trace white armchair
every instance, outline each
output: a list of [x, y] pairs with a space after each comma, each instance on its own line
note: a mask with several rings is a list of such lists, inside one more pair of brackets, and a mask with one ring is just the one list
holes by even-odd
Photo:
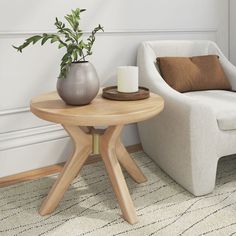
[[222, 90], [212, 90], [180, 93], [171, 88], [163, 79], [159, 73], [156, 64], [156, 57], [169, 56], [194, 56], [212, 54], [217, 54], [234, 91], [236, 91], [236, 69], [227, 59], [215, 43], [211, 41], [164, 41], [151, 41], [143, 42], [139, 48], [138, 55], [138, 64], [140, 71], [140, 84], [147, 87], [152, 91], [161, 95], [165, 101], [165, 107], [163, 112], [157, 117], [145, 122], [139, 123], [138, 126], [140, 137], [144, 150], [162, 169], [181, 185], [196, 196], [204, 195], [213, 191], [215, 184], [215, 180], [217, 167], [217, 163], [220, 157], [236, 153], [236, 93]]

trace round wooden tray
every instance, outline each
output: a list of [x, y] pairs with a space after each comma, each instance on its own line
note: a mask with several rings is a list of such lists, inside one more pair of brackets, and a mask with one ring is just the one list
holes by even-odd
[[110, 86], [112, 87], [107, 87], [103, 89], [102, 97], [113, 100], [126, 101], [131, 101], [145, 99], [149, 97], [150, 96], [149, 89], [144, 87], [139, 87], [139, 89], [137, 92], [129, 93], [118, 92], [117, 90], [117, 86]]

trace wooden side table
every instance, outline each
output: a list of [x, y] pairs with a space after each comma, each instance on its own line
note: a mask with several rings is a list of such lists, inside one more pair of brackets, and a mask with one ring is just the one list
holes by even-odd
[[[61, 124], [74, 141], [75, 147], [74, 153], [67, 161], [61, 173], [40, 207], [39, 212], [42, 215], [50, 214], [56, 209], [66, 190], [77, 175], [84, 164], [88, 156], [93, 152], [100, 153], [103, 160], [114, 190], [116, 196], [125, 220], [132, 224], [138, 221], [135, 209], [121, 169], [120, 164], [124, 167], [131, 177], [138, 183], [144, 183], [147, 179], [127, 152], [120, 139], [121, 132], [124, 125], [129, 123], [133, 123], [145, 120], [155, 116], [162, 111], [164, 104], [163, 99], [158, 95], [151, 93], [150, 98], [136, 101], [116, 101], [104, 99], [100, 94], [93, 100], [91, 104], [84, 106], [68, 106], [61, 100], [56, 92], [46, 93], [32, 99], [30, 108], [35, 115], [45, 120]], [[101, 133], [92, 127], [96, 126], [102, 126], [104, 125], [109, 127]]]

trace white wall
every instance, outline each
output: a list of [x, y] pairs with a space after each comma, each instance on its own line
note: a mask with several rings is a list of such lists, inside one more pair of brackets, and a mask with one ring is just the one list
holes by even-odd
[[229, 6], [230, 10], [230, 42], [230, 59], [233, 64], [236, 65], [236, 22], [236, 1], [234, 0], [230, 0]]
[[[58, 51], [56, 47], [48, 44], [44, 47], [36, 46], [32, 48], [28, 48], [21, 54], [16, 52], [10, 45], [20, 45], [25, 38], [37, 33], [48, 32], [54, 32], [54, 16], [61, 18], [72, 9], [77, 7], [88, 8], [82, 18], [82, 27], [84, 31], [88, 32], [99, 23], [105, 27], [105, 33], [98, 34], [91, 61], [96, 67], [101, 80], [102, 84], [113, 84], [115, 80], [115, 70], [118, 65], [135, 65], [137, 48], [140, 42], [145, 40], [166, 39], [210, 39], [218, 42], [223, 51], [228, 55], [228, 1], [216, 0], [148, 0], [79, 0], [42, 0], [38, 1], [26, 0], [0, 0], [0, 7], [0, 106], [0, 177], [52, 164], [63, 161], [72, 148], [66, 135], [59, 125], [55, 125], [41, 120], [32, 115], [28, 109], [30, 98], [40, 93], [55, 89], [56, 78], [59, 71], [59, 63], [62, 52]], [[126, 145], [131, 145], [139, 142], [136, 125], [126, 127], [123, 138]]]

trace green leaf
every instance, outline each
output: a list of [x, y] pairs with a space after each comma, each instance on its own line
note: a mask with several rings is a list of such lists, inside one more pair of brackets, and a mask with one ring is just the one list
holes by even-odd
[[72, 62], [72, 59], [73, 58], [69, 57], [67, 62], [69, 66]]
[[45, 36], [44, 36], [42, 40], [41, 45], [44, 45], [46, 42], [48, 40], [53, 37], [51, 35], [47, 35]]
[[86, 47], [86, 45], [82, 39], [79, 43], [78, 47], [80, 47], [82, 49]]
[[54, 36], [51, 40], [51, 44], [52, 43], [59, 41], [59, 40], [58, 36]]
[[81, 57], [83, 52], [82, 49], [79, 48], [78, 51], [80, 57]]
[[68, 60], [69, 54], [67, 53], [62, 57], [62, 61], [64, 61], [64, 62]]
[[78, 57], [77, 52], [75, 51], [73, 51], [73, 55], [74, 61], [77, 61]]
[[82, 33], [77, 33], [76, 36], [76, 41], [78, 41], [78, 39], [82, 37]]
[[43, 36], [37, 35], [36, 35], [32, 37], [32, 40], [33, 44], [34, 44], [39, 41], [42, 37]]
[[22, 50], [20, 46], [19, 47], [12, 45], [12, 47], [16, 49], [18, 51], [22, 53]]
[[[57, 34], [49, 34], [45, 33], [41, 35], [35, 35], [29, 38], [25, 39], [22, 45], [18, 46], [13, 46], [13, 48], [20, 52], [25, 48], [30, 45], [34, 44], [41, 40], [41, 45], [44, 45], [49, 39], [51, 44], [52, 43], [58, 42], [58, 49], [65, 47], [66, 48], [66, 52], [62, 58], [60, 68], [60, 73], [59, 77], [65, 78], [72, 62], [77, 61], [85, 60], [86, 56], [92, 55], [92, 48], [95, 41], [95, 34], [99, 31], [104, 31], [103, 27], [99, 24], [92, 32], [90, 36], [89, 36], [85, 42], [83, 38], [82, 39], [83, 33], [79, 27], [80, 25], [80, 14], [87, 9], [83, 9], [78, 8], [72, 11], [64, 17], [66, 21], [66, 24], [59, 20], [56, 16], [54, 25], [55, 25], [57, 30]], [[63, 38], [59, 36], [62, 34]]]
[[74, 29], [74, 23], [72, 18], [71, 15], [67, 15], [66, 17], [65, 15], [65, 18], [72, 28]]
[[27, 38], [23, 44], [17, 47], [16, 46], [12, 46], [16, 49], [18, 50], [16, 51], [22, 52], [23, 49], [32, 43], [33, 44], [34, 44], [42, 38], [42, 36], [38, 35], [34, 35], [36, 36], [33, 36], [29, 38]]
[[65, 47], [65, 45], [61, 43], [60, 43], [58, 47], [58, 49], [63, 48], [61, 47]]

